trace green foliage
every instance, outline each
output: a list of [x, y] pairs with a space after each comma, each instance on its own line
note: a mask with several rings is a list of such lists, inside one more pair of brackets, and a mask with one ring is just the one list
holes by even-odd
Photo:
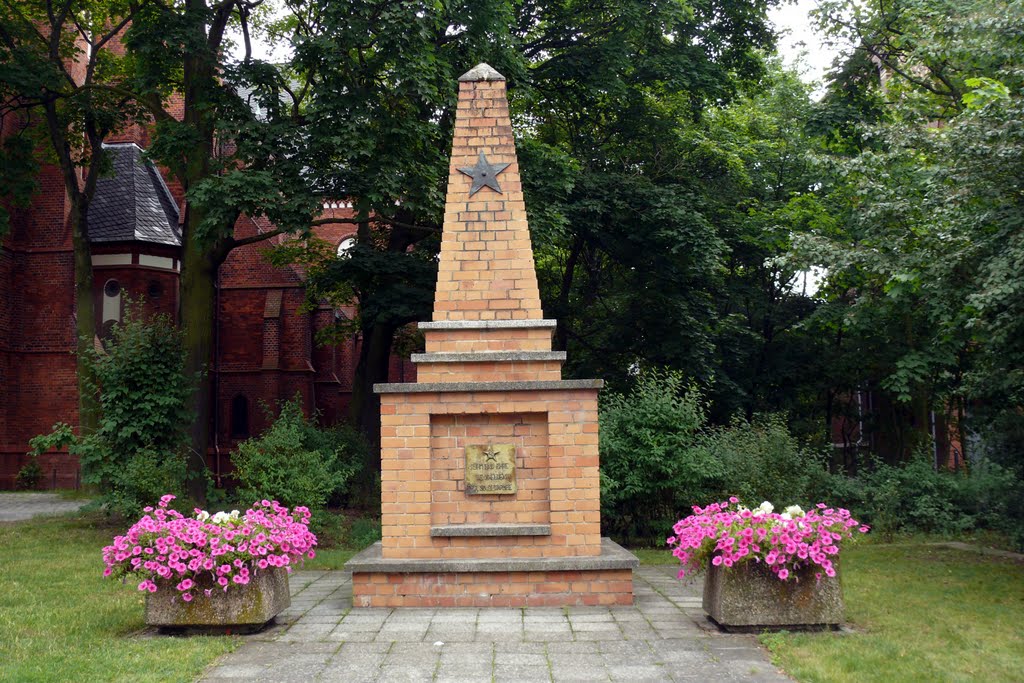
[[759, 414], [750, 422], [736, 418], [730, 426], [711, 429], [701, 436], [696, 448], [705, 452], [707, 459], [719, 463], [721, 470], [719, 493], [731, 494], [752, 505], [768, 500], [778, 506], [796, 504], [806, 507], [820, 501], [815, 498], [823, 482], [829, 478], [823, 455], [803, 446], [790, 432], [782, 414]]
[[105, 350], [90, 350], [86, 362], [97, 382], [101, 416], [97, 431], [78, 437], [68, 424], [58, 423], [50, 434], [36, 437], [29, 442], [35, 453], [66, 446], [80, 460], [83, 483], [97, 486], [101, 502], [109, 511], [131, 517], [166, 493], [181, 494], [185, 481], [185, 446], [191, 418], [187, 406], [194, 383], [184, 373], [184, 355], [180, 333], [166, 316], [144, 317], [140, 304], [129, 302], [122, 322], [114, 326]]
[[608, 393], [602, 396], [600, 442], [602, 475], [602, 525], [612, 535], [657, 544], [675, 522], [694, 505], [704, 505], [736, 495], [751, 506], [767, 500], [779, 505], [800, 504], [806, 506], [819, 502], [822, 495], [845, 490], [841, 479], [829, 474], [822, 453], [803, 445], [791, 434], [782, 414], [757, 415], [751, 422], [737, 417], [726, 428], [708, 425], [704, 398], [694, 385], [686, 386], [680, 372], [667, 371], [642, 373], [629, 393]]
[[1018, 551], [1024, 551], [1024, 478], [1019, 469], [1009, 468], [987, 459], [982, 459], [972, 464], [966, 475], [958, 481], [958, 500], [965, 509], [965, 514], [970, 515], [974, 522], [974, 528], [992, 530], [1004, 535]]
[[[990, 0], [910, 0], [897, 2], [829, 0], [817, 6], [822, 30], [857, 48], [843, 59], [831, 75], [827, 95], [815, 109], [812, 129], [820, 141], [823, 175], [816, 195], [833, 220], [793, 236], [794, 262], [821, 267], [827, 274], [815, 312], [802, 325], [832, 343], [825, 347], [823, 369], [827, 419], [834, 417], [854, 390], [869, 388], [893, 406], [885, 415], [868, 416], [885, 420], [886, 443], [880, 455], [892, 466], [908, 459], [924, 439], [932, 410], [954, 428], [970, 462], [992, 459], [1019, 477], [1024, 468], [1017, 424], [1024, 401], [1024, 291], [1020, 276], [1024, 259], [1024, 206], [1021, 202], [1024, 146], [1019, 127], [1024, 110], [1024, 58], [1020, 28], [1024, 23], [1024, 5]], [[873, 485], [885, 501], [900, 497], [886, 483], [901, 478], [887, 469]], [[891, 525], [903, 524], [910, 511], [894, 502]], [[957, 512], [952, 523], [934, 522], [952, 531], [961, 523]], [[923, 502], [922, 515], [930, 508], [941, 521], [944, 512]], [[915, 491], [915, 497], [933, 501], [935, 493]], [[844, 463], [853, 472], [861, 463]]]
[[276, 500], [287, 507], [306, 506], [313, 512], [314, 525], [323, 524], [322, 515], [329, 501], [342, 499], [347, 493], [349, 483], [358, 470], [363, 457], [361, 449], [366, 448], [350, 429], [339, 427], [320, 431], [303, 413], [300, 395], [281, 405], [278, 417], [262, 435], [242, 442], [232, 457], [234, 476], [240, 481], [236, 494], [244, 502], [266, 499]]
[[[38, 185], [37, 178], [38, 162], [33, 154], [35, 141], [28, 130], [10, 134], [0, 142], [0, 188], [5, 201], [0, 203], [0, 240], [4, 237], [9, 229], [9, 213], [10, 205], [21, 207], [28, 206], [31, 198]], [[0, 99], [4, 91], [0, 88]], [[0, 71], [0, 81], [4, 77]]]
[[379, 520], [365, 517], [358, 517], [352, 521], [348, 531], [347, 544], [350, 548], [361, 550], [381, 540], [381, 525]]
[[927, 455], [922, 453], [897, 467], [878, 462], [876, 470], [860, 475], [860, 482], [863, 487], [864, 522], [869, 523], [888, 540], [898, 531], [950, 534], [961, 532], [971, 527], [973, 520], [963, 514], [963, 509], [959, 507], [957, 477], [961, 476], [935, 470]]
[[37, 490], [43, 479], [44, 474], [37, 457], [32, 456], [25, 465], [20, 468], [16, 476], [15, 485], [16, 490]]
[[847, 486], [833, 501], [851, 508], [859, 518], [890, 541], [896, 533], [920, 533], [955, 536], [971, 531], [990, 530], [1002, 534], [1017, 547], [1024, 547], [1022, 524], [1024, 520], [1024, 487], [1017, 473], [988, 460], [981, 460], [963, 471], [935, 470], [928, 453], [922, 451], [909, 461], [895, 466], [875, 461], [871, 469], [866, 469], [855, 478], [846, 481]]
[[690, 152], [691, 133], [703, 113], [729, 100], [764, 74], [765, 62], [757, 51], [773, 41], [764, 12], [775, 0], [686, 4], [670, 1], [615, 0], [600, 6], [562, 0], [541, 4], [478, 0], [428, 6], [372, 0], [345, 0], [324, 5], [288, 3], [292, 14], [274, 26], [274, 35], [294, 42], [294, 79], [318, 84], [302, 111], [310, 126], [309, 151], [301, 157], [326, 197], [355, 197], [354, 210], [358, 246], [338, 262], [314, 270], [312, 297], [360, 303], [359, 317], [340, 326], [364, 335], [351, 406], [364, 429], [376, 421], [372, 384], [384, 379], [387, 353], [398, 328], [429, 313], [434, 280], [433, 259], [440, 226], [458, 75], [484, 60], [506, 76], [546, 311], [560, 320], [558, 345], [573, 344], [570, 373], [603, 376], [623, 387], [629, 384], [629, 369], [640, 356], [652, 366], [719, 368], [709, 329], [714, 313], [710, 292], [725, 249], [709, 206], [737, 206], [731, 197], [716, 205], [707, 192], [723, 180], [717, 169], [705, 174], [702, 159]]
[[721, 466], [704, 451], [694, 448], [698, 432], [705, 422], [705, 413], [700, 394], [695, 387], [684, 385], [682, 373], [650, 371], [640, 376], [630, 393], [607, 393], [602, 395], [600, 414], [601, 429], [600, 436], [602, 521], [606, 531], [622, 537], [650, 540], [662, 536], [678, 518], [679, 512], [698, 502], [704, 502], [716, 493], [716, 484], [721, 475]]

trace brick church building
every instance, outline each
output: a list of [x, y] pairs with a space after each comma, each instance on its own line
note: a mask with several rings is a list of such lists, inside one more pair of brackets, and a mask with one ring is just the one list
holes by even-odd
[[[305, 299], [303, 271], [298, 267], [272, 267], [263, 253], [282, 237], [234, 249], [219, 271], [214, 354], [210, 365], [215, 399], [208, 462], [215, 476], [229, 468], [229, 454], [239, 441], [259, 433], [268, 425], [262, 404], [272, 405], [300, 394], [307, 414], [318, 412], [322, 423], [332, 423], [345, 417], [358, 350], [357, 338], [336, 346], [318, 346], [314, 339], [317, 330], [352, 312], [323, 305], [310, 312], [300, 310]], [[12, 210], [11, 230], [0, 242], [0, 489], [11, 489], [26, 458], [30, 438], [49, 431], [56, 422], [78, 423], [75, 345], [74, 265], [68, 202], [58, 168], [44, 167], [39, 176], [39, 191], [29, 208]], [[113, 172], [100, 179], [89, 215], [88, 234], [92, 261], [97, 336], [101, 336], [122, 317], [126, 299], [143, 299], [145, 310], [177, 315], [181, 241], [179, 222], [183, 199], [181, 189], [142, 155], [148, 140], [146, 131], [135, 127], [104, 145], [112, 156]], [[40, 458], [47, 488], [75, 488], [81, 475], [74, 457], [56, 451]], [[316, 235], [334, 245], [341, 255], [352, 242], [352, 225], [318, 226]], [[271, 224], [244, 217], [235, 224], [237, 238], [270, 230]], [[414, 365], [396, 358], [392, 360], [392, 382], [415, 379]], [[346, 211], [343, 205], [330, 207], [335, 214]]]

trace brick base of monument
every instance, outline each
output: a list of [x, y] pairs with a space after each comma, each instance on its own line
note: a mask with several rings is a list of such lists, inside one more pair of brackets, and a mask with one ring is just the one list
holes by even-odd
[[349, 561], [345, 567], [352, 571], [353, 603], [354, 607], [465, 607], [590, 606], [631, 605], [633, 600], [632, 571], [639, 564], [635, 557], [608, 539], [602, 539], [602, 555], [589, 557], [524, 559], [392, 560], [381, 558], [380, 543], [372, 546]]

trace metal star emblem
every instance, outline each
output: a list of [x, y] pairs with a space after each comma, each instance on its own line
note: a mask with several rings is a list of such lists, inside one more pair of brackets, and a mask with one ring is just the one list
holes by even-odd
[[466, 175], [472, 177], [472, 186], [470, 192], [470, 197], [485, 186], [490, 187], [498, 193], [503, 193], [497, 180], [497, 176], [509, 166], [509, 163], [501, 163], [493, 164], [488, 161], [483, 151], [480, 151], [477, 163], [474, 167], [468, 167], [458, 168], [457, 170]]

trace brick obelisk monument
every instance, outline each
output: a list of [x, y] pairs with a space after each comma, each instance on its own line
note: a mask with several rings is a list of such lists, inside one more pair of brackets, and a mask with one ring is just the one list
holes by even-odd
[[503, 76], [483, 63], [461, 77], [432, 322], [421, 323], [427, 353], [416, 354], [417, 383], [375, 385], [381, 400], [382, 540], [353, 558], [345, 567], [353, 572], [353, 604], [358, 607], [428, 606], [432, 607], [631, 604], [635, 557], [608, 539], [601, 539], [597, 396], [602, 380], [562, 380], [560, 370], [566, 353], [550, 351], [555, 322], [543, 318]]

